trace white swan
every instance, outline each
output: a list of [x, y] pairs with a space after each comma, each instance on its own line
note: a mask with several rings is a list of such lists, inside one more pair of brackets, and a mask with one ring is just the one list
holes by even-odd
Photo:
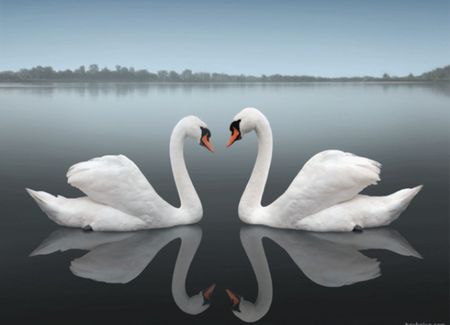
[[272, 280], [268, 262], [264, 250], [262, 239], [267, 238], [273, 241], [286, 251], [298, 268], [312, 281], [321, 286], [330, 287], [339, 287], [373, 279], [381, 275], [379, 260], [362, 255], [360, 250], [377, 249], [388, 250], [403, 256], [422, 257], [399, 233], [392, 229], [372, 229], [360, 234], [352, 233], [310, 233], [270, 228], [259, 226], [248, 226], [241, 229], [240, 236], [241, 242], [249, 260], [257, 281], [258, 293], [254, 304], [227, 288], [226, 291], [233, 305], [233, 312], [237, 317], [246, 322], [255, 322], [262, 318], [270, 309], [272, 303], [273, 293]]
[[60, 229], [54, 232], [29, 255], [33, 256], [50, 254], [54, 252], [75, 249], [90, 250], [87, 254], [71, 262], [70, 269], [74, 275], [100, 282], [125, 284], [131, 281], [141, 274], [158, 252], [175, 239], [180, 238], [181, 244], [175, 265], [172, 278], [172, 296], [177, 306], [186, 313], [194, 315], [199, 314], [209, 308], [211, 296], [215, 287], [214, 284], [192, 296], [188, 295], [186, 291], [186, 279], [191, 264], [201, 241], [202, 235], [201, 228], [194, 226], [181, 226], [168, 229], [154, 230], [139, 232], [105, 233], [101, 232], [95, 233], [88, 233], [75, 229]]
[[129, 231], [141, 229], [159, 228], [198, 222], [201, 218], [203, 213], [201, 202], [193, 185], [186, 168], [183, 151], [185, 138], [189, 137], [198, 141], [209, 150], [214, 151], [209, 141], [211, 134], [205, 123], [195, 116], [189, 116], [182, 119], [173, 129], [170, 140], [170, 159], [174, 178], [181, 204], [178, 208], [173, 206], [160, 197], [135, 164], [124, 155], [106, 156], [79, 163], [71, 167], [67, 173], [68, 183], [84, 192], [88, 196], [77, 198], [66, 198], [62, 196], [54, 196], [45, 192], [27, 189], [28, 192], [50, 219], [60, 225], [98, 231]]
[[254, 130], [258, 139], [258, 152], [255, 165], [248, 183], [239, 203], [238, 213], [241, 220], [251, 224], [259, 224], [282, 228], [299, 229], [313, 231], [359, 231], [363, 228], [375, 227], [387, 225], [393, 221], [403, 212], [422, 186], [401, 190], [388, 196], [376, 197], [357, 194], [364, 188], [379, 181], [380, 166], [378, 162], [351, 154], [336, 150], [329, 150], [321, 152], [312, 157], [303, 167], [285, 192], [271, 204], [263, 207], [261, 201], [269, 171], [272, 155], [272, 133], [270, 125], [266, 117], [258, 110], [254, 108], [246, 108], [236, 115], [230, 126], [231, 136], [227, 145], [230, 146], [244, 134]]

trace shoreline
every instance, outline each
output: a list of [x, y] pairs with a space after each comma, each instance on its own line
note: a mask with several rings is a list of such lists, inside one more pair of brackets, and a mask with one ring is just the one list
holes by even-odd
[[255, 82], [247, 81], [238, 82], [236, 81], [223, 82], [217, 81], [203, 82], [160, 82], [152, 81], [154, 82], [142, 81], [63, 81], [59, 80], [19, 81], [0, 81], [0, 86], [7, 85], [33, 85], [40, 86], [38, 85], [48, 86], [57, 84], [68, 85], [121, 85], [119, 84], [128, 85], [205, 85], [278, 85], [301, 84], [379, 84], [445, 84], [450, 83], [450, 79], [448, 80], [334, 80], [312, 81], [283, 81], [275, 82], [253, 81]]

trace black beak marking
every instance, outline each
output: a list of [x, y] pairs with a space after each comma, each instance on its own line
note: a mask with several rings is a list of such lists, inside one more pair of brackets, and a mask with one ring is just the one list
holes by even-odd
[[229, 130], [231, 131], [232, 135], [235, 128], [239, 133], [238, 138], [237, 136], [236, 141], [239, 140], [241, 140], [242, 136], [241, 138], [240, 124], [241, 120], [240, 119], [236, 121], [233, 121], [230, 125]]

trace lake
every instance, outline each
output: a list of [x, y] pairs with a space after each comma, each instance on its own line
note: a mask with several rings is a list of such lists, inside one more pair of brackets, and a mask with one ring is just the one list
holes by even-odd
[[[449, 148], [450, 84], [390, 83], [305, 83], [301, 84], [25, 84], [0, 84], [0, 239], [1, 243], [0, 294], [0, 318], [3, 324], [235, 324], [257, 321], [262, 324], [368, 324], [449, 323]], [[259, 109], [269, 118], [274, 134], [273, 161], [263, 201], [267, 205], [283, 192], [309, 157], [324, 149], [339, 149], [377, 160], [383, 164], [380, 183], [365, 190], [368, 195], [386, 195], [402, 188], [424, 184], [424, 188], [398, 220], [388, 227], [347, 234], [320, 234], [245, 225], [238, 219], [237, 206], [253, 166], [257, 150], [255, 134], [249, 134], [230, 148], [224, 148], [230, 133], [228, 127], [236, 113], [248, 105]], [[204, 217], [197, 225], [130, 233], [90, 233], [59, 227], [47, 218], [25, 191], [25, 187], [71, 197], [81, 196], [80, 192], [67, 184], [65, 174], [71, 164], [107, 154], [125, 154], [137, 164], [161, 196], [173, 204], [179, 203], [171, 173], [168, 150], [170, 133], [180, 118], [195, 114], [208, 124], [216, 150], [214, 155], [190, 140], [185, 147], [187, 165], [204, 207]], [[240, 312], [232, 309], [225, 289], [229, 289], [242, 298]], [[209, 306], [197, 295], [213, 284], [215, 288]]]

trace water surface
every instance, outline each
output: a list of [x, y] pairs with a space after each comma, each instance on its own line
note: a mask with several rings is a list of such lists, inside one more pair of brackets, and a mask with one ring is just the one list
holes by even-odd
[[[263, 324], [403, 324], [407, 322], [449, 322], [449, 116], [450, 90], [448, 84], [329, 84], [180, 85], [95, 84], [0, 85], [0, 247], [1, 251], [0, 284], [1, 318], [10, 323], [68, 324], [131, 323], [171, 324], [184, 323], [228, 324], [242, 322], [232, 311], [225, 289], [230, 289], [249, 303], [240, 311]], [[237, 204], [250, 174], [256, 154], [255, 134], [249, 135], [229, 149], [224, 148], [233, 116], [245, 106], [255, 106], [266, 114], [272, 126], [274, 137], [273, 161], [263, 203], [269, 203], [282, 193], [307, 159], [323, 149], [340, 149], [381, 161], [383, 165], [380, 184], [364, 191], [368, 194], [381, 195], [424, 183], [424, 189], [398, 220], [389, 227], [360, 234], [315, 234], [243, 225], [237, 217]], [[24, 191], [25, 186], [75, 198], [81, 194], [66, 183], [65, 172], [73, 163], [107, 154], [124, 154], [137, 163], [161, 196], [176, 205], [178, 201], [169, 164], [168, 149], [170, 133], [179, 119], [192, 113], [208, 123], [217, 150], [213, 155], [192, 141], [185, 146], [188, 168], [204, 205], [204, 219], [195, 226], [127, 234], [87, 234], [58, 227], [46, 217]], [[215, 282], [216, 286], [209, 306], [195, 300], [196, 295]], [[179, 249], [184, 252], [178, 260]]]

